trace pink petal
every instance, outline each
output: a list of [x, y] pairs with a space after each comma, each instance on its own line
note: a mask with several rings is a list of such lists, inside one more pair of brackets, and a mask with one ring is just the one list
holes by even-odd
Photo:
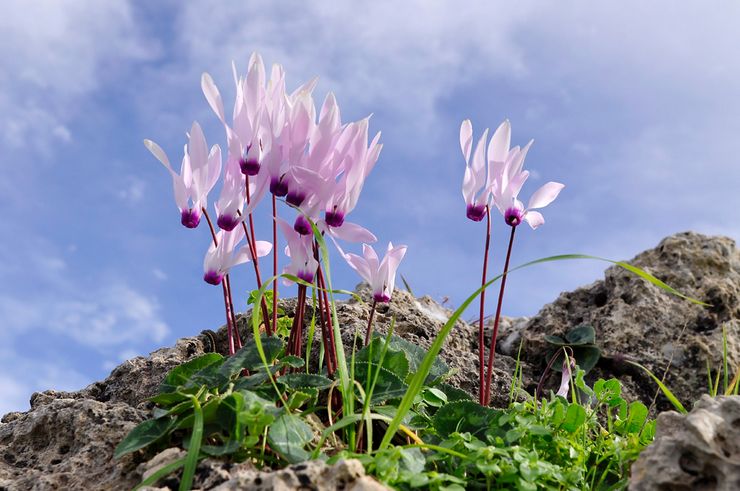
[[511, 136], [511, 126], [509, 120], [506, 120], [501, 123], [492, 136], [488, 149], [488, 157], [489, 163], [492, 161], [501, 162], [505, 161], [509, 151]]
[[203, 73], [201, 80], [201, 88], [210, 106], [216, 114], [220, 121], [225, 124], [225, 120], [223, 104], [221, 96], [211, 76], [207, 73]]
[[563, 184], [555, 182], [548, 182], [536, 191], [529, 200], [528, 209], [536, 209], [545, 207], [555, 200], [564, 186]]
[[463, 121], [460, 128], [460, 143], [461, 147], [465, 160], [466, 164], [468, 164], [470, 156], [472, 145], [472, 133], [473, 133], [471, 121], [469, 119]]
[[332, 235], [339, 239], [355, 243], [361, 242], [368, 243], [373, 243], [377, 241], [376, 236], [360, 225], [345, 221], [341, 227], [335, 228], [331, 227], [329, 230]]
[[532, 229], [535, 229], [541, 225], [545, 223], [544, 216], [543, 218], [542, 214], [536, 211], [527, 211], [524, 216], [523, 219], [530, 225]]

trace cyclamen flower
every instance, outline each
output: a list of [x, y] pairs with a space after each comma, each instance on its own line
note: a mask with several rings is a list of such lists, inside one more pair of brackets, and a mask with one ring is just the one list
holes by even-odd
[[407, 249], [406, 245], [393, 246], [389, 241], [387, 251], [382, 261], [380, 261], [376, 253], [372, 247], [363, 243], [363, 257], [350, 253], [345, 254], [344, 257], [347, 262], [363, 279], [369, 283], [373, 292], [373, 299], [377, 302], [386, 303], [390, 301], [392, 293], [394, 289], [396, 272], [399, 265], [405, 254]]
[[[283, 273], [287, 273], [297, 277], [309, 283], [313, 282], [314, 276], [319, 264], [313, 254], [313, 238], [309, 235], [302, 235], [298, 233], [284, 220], [278, 218], [278, 223], [288, 244], [284, 252], [291, 258], [291, 263], [283, 269]], [[293, 284], [288, 280], [284, 280], [284, 284]]]
[[184, 148], [184, 154], [179, 175], [174, 171], [164, 150], [154, 142], [148, 139], [144, 140], [144, 144], [147, 148], [166, 168], [172, 176], [175, 200], [181, 214], [181, 223], [188, 228], [196, 228], [200, 222], [201, 210], [207, 207], [207, 196], [217, 181], [221, 170], [221, 148], [214, 144], [209, 153], [205, 137], [198, 123], [194, 121], [189, 134], [189, 142]]
[[[481, 221], [486, 215], [486, 209], [489, 204], [492, 188], [504, 164], [509, 151], [511, 128], [508, 120], [504, 121], [497, 129], [491, 139], [486, 153], [488, 129], [484, 131], [477, 144], [471, 160], [472, 140], [472, 124], [470, 120], [466, 120], [461, 124], [460, 133], [460, 145], [465, 159], [466, 165], [462, 189], [462, 193], [466, 203], [466, 216], [473, 221]], [[488, 162], [488, 167], [486, 172], [486, 154]]]
[[516, 148], [511, 151], [502, 172], [500, 180], [495, 183], [493, 189], [494, 201], [497, 207], [504, 217], [506, 223], [514, 228], [525, 220], [534, 230], [545, 222], [541, 213], [532, 210], [543, 208], [553, 202], [564, 187], [564, 183], [548, 182], [541, 187], [532, 195], [526, 208], [518, 198], [518, 194], [529, 176], [529, 172], [521, 170], [527, 153], [532, 143], [531, 141], [523, 150]]
[[244, 218], [240, 214], [245, 198], [244, 192], [245, 186], [244, 178], [240, 170], [239, 162], [235, 159], [230, 157], [227, 162], [224, 174], [224, 182], [221, 190], [221, 194], [215, 205], [217, 213], [217, 224], [222, 230], [229, 231], [233, 230]]
[[[204, 281], [212, 285], [216, 285], [220, 284], [224, 277], [232, 267], [253, 260], [248, 243], [237, 248], [238, 245], [245, 236], [243, 229], [239, 227], [231, 231], [220, 230], [216, 235], [216, 239], [217, 245], [212, 243], [207, 252], [204, 261]], [[263, 257], [270, 253], [272, 249], [272, 243], [265, 241], [256, 241], [255, 245], [257, 257]]]

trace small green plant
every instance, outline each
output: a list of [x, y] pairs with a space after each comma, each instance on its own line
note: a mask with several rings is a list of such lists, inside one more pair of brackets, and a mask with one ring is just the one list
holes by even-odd
[[550, 352], [550, 356], [557, 356], [552, 364], [552, 369], [556, 371], [562, 371], [564, 352], [562, 348], [568, 347], [572, 353], [572, 356], [579, 367], [587, 373], [595, 366], [601, 355], [601, 351], [595, 342], [595, 329], [591, 326], [586, 324], [582, 324], [570, 330], [562, 337], [554, 335], [548, 335], [544, 337], [544, 340], [554, 347]]

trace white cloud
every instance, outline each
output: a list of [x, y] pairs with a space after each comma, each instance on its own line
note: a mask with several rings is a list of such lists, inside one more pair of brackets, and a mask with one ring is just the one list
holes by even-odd
[[50, 155], [55, 143], [72, 141], [72, 134], [67, 122], [78, 114], [85, 97], [99, 87], [101, 81], [117, 73], [117, 68], [132, 61], [149, 59], [153, 50], [144, 41], [127, 0], [115, 0], [100, 2], [94, 0], [62, 1], [46, 0], [31, 2], [11, 0], [3, 3], [3, 14], [0, 18], [0, 30], [3, 34], [3, 41], [0, 45], [0, 57], [3, 61], [3, 69], [0, 76], [0, 142], [11, 147], [20, 147]]

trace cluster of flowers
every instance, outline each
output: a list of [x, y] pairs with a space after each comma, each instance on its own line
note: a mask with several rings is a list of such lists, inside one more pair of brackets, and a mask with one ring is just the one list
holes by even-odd
[[[176, 203], [184, 226], [195, 229], [205, 215], [210, 227], [213, 239], [204, 260], [204, 281], [215, 285], [224, 284], [226, 304], [229, 271], [233, 266], [252, 261], [255, 265], [258, 287], [261, 287], [258, 260], [277, 246], [277, 228], [281, 230], [290, 262], [282, 271], [309, 283], [321, 272], [310, 219], [324, 235], [350, 242], [363, 242], [363, 256], [348, 254], [338, 247], [343, 258], [372, 286], [375, 302], [388, 302], [392, 294], [396, 270], [407, 248], [389, 244], [385, 258], [381, 261], [369, 244], [378, 240], [371, 232], [357, 224], [346, 221], [347, 215], [355, 208], [365, 180], [377, 161], [382, 147], [379, 133], [369, 142], [369, 118], [343, 124], [335, 97], [330, 92], [317, 113], [312, 94], [318, 80], [313, 79], [291, 93], [287, 92], [284, 68], [274, 64], [268, 82], [262, 58], [255, 53], [250, 58], [246, 76], [239, 76], [233, 65], [236, 94], [231, 121], [227, 121], [221, 94], [211, 76], [203, 73], [201, 85], [206, 99], [225, 129], [227, 146], [221, 192], [215, 204], [217, 234], [208, 213], [208, 195], [222, 176], [222, 149], [216, 144], [209, 149], [201, 127], [196, 121], [190, 129], [179, 174], [173, 169], [165, 152], [154, 142], [145, 139], [145, 145], [172, 175]], [[255, 240], [252, 214], [268, 192], [272, 195], [273, 243]], [[281, 198], [298, 212], [292, 226], [277, 216], [276, 199]], [[277, 256], [273, 255], [274, 272], [277, 276]], [[277, 301], [276, 284], [272, 301]]]
[[486, 284], [487, 267], [491, 234], [490, 210], [493, 205], [498, 209], [511, 229], [511, 233], [501, 283], [487, 363], [485, 358], [484, 333], [485, 289], [480, 295], [479, 341], [479, 371], [480, 383], [479, 402], [483, 405], [490, 405], [490, 388], [492, 379], [497, 333], [500, 319], [503, 297], [516, 227], [526, 221], [534, 230], [544, 223], [544, 217], [535, 209], [541, 209], [553, 202], [565, 186], [561, 183], [549, 182], [540, 187], [531, 197], [526, 208], [518, 198], [519, 194], [530, 173], [523, 169], [524, 161], [533, 141], [521, 148], [517, 146], [511, 148], [511, 126], [508, 120], [500, 124], [489, 142], [486, 128], [472, 152], [473, 130], [471, 120], [464, 120], [460, 129], [460, 143], [466, 166], [463, 182], [462, 193], [466, 203], [466, 212], [468, 219], [478, 222], [487, 217], [487, 225], [483, 264], [482, 285]]

